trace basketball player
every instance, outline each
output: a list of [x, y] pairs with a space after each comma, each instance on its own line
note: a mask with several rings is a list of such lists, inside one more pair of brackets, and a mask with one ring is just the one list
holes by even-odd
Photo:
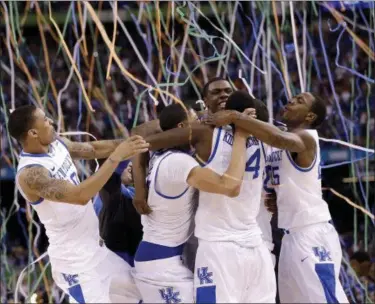
[[[224, 109], [226, 100], [227, 100], [229, 95], [233, 92], [233, 90], [230, 84], [226, 79], [219, 77], [210, 80], [205, 84], [202, 90], [202, 95], [205, 105], [207, 105], [207, 110], [199, 112], [194, 111], [193, 109], [188, 107], [189, 114], [191, 118], [194, 122], [199, 120], [208, 114], [212, 114], [221, 109]], [[159, 118], [151, 121], [144, 123], [132, 129], [132, 135], [139, 135], [144, 137], [162, 132], [160, 125]]]
[[[193, 122], [197, 122], [205, 117], [210, 113], [211, 114], [224, 108], [229, 95], [233, 92], [233, 90], [228, 80], [218, 77], [210, 80], [205, 84], [202, 90], [202, 97], [207, 109], [201, 112], [199, 118], [196, 112], [188, 107], [190, 117]], [[145, 169], [147, 164], [152, 163], [155, 152], [150, 151], [150, 157], [148, 158], [137, 156], [132, 164], [136, 166], [134, 172], [135, 176], [134, 179], [137, 191], [136, 191], [133, 203], [135, 207], [140, 214], [149, 214], [151, 211], [147, 203], [147, 188], [144, 184], [144, 179], [146, 175]], [[138, 135], [145, 137], [162, 132], [160, 125], [159, 118], [142, 124], [132, 129], [132, 135]], [[142, 172], [141, 176], [137, 176], [138, 172]]]
[[[90, 200], [103, 186], [112, 174], [120, 162], [137, 154], [148, 150], [148, 144], [140, 137], [131, 137], [125, 141], [115, 140], [78, 143], [57, 137], [52, 120], [48, 118], [42, 110], [34, 106], [22, 106], [10, 114], [8, 126], [10, 134], [21, 143], [23, 150], [20, 156], [16, 178], [18, 188], [25, 199], [32, 205], [46, 229], [49, 242], [48, 252], [52, 267], [52, 275], [57, 285], [66, 293], [78, 303], [139, 302], [140, 296], [130, 273], [130, 266], [118, 256], [107, 249], [100, 238], [98, 220]], [[80, 184], [78, 177], [77, 170], [71, 158], [95, 159], [94, 158], [108, 158], [96, 173]]]
[[321, 98], [311, 93], [302, 93], [292, 98], [288, 103], [283, 112], [282, 119], [288, 128], [288, 132], [281, 131], [276, 127], [236, 112], [223, 111], [214, 114], [213, 121], [215, 125], [225, 125], [232, 123], [239, 127], [243, 128], [260, 140], [274, 147], [269, 158], [272, 168], [272, 182], [277, 193], [278, 224], [285, 232], [282, 242], [279, 264], [279, 289], [281, 302], [286, 303], [306, 302], [313, 303], [347, 303], [348, 301], [339, 280], [339, 276], [342, 254], [338, 235], [331, 221], [331, 217], [327, 203], [322, 199], [319, 138], [316, 128], [324, 121], [326, 114], [325, 104]]
[[[232, 198], [222, 195], [200, 191], [198, 208], [195, 219], [195, 234], [199, 241], [195, 264], [194, 286], [196, 303], [254, 302], [258, 303], [275, 301], [276, 291], [276, 284], [271, 255], [264, 243], [261, 236], [261, 231], [256, 220], [259, 209], [263, 182], [262, 177], [265, 161], [264, 150], [261, 142], [250, 136], [246, 142], [246, 155], [247, 159], [243, 181], [239, 196]], [[233, 131], [231, 127], [215, 128], [201, 124], [191, 124], [189, 128], [179, 128], [146, 137], [151, 149], [155, 150], [192, 144], [196, 150], [196, 158], [201, 161], [204, 166], [213, 170], [219, 174], [223, 174], [230, 163], [233, 143]], [[257, 105], [253, 99], [243, 101], [243, 92], [235, 92], [229, 96], [229, 90], [214, 87], [212, 94], [218, 91], [215, 103], [208, 104], [209, 110], [213, 113], [221, 109], [223, 105], [228, 109], [244, 110], [248, 108], [253, 108]], [[138, 182], [142, 184], [142, 177]]]
[[[193, 292], [193, 274], [183, 263], [181, 258], [185, 244], [192, 234], [194, 229], [194, 218], [196, 207], [196, 201], [192, 200], [195, 189], [211, 193], [216, 193], [232, 197], [238, 196], [240, 189], [246, 160], [245, 156], [246, 150], [245, 145], [247, 136], [238, 128], [234, 134], [232, 155], [229, 166], [222, 176], [207, 168], [202, 168], [199, 164], [189, 153], [190, 147], [164, 150], [157, 158], [150, 173], [148, 203], [152, 211], [149, 215], [142, 215], [142, 221], [144, 233], [143, 240], [138, 248], [135, 258], [135, 266], [134, 277], [143, 300], [148, 303], [193, 303], [194, 299]], [[187, 124], [188, 116], [180, 104], [171, 104], [162, 111], [159, 119], [162, 131], [178, 127], [182, 128]]]

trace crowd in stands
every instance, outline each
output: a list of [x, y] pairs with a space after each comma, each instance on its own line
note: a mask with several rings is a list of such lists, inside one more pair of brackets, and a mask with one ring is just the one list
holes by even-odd
[[[327, 101], [328, 117], [319, 131], [322, 137], [346, 139], [343, 122], [348, 130], [353, 132], [353, 142], [364, 147], [368, 140], [370, 147], [375, 147], [375, 137], [370, 135], [375, 133], [375, 88], [359, 77], [353, 77], [352, 69], [367, 77], [371, 71], [369, 58], [353, 41], [350, 35], [345, 33], [338, 46], [340, 53], [338, 63], [344, 67], [340, 67], [334, 62], [337, 55], [337, 40], [340, 31], [332, 32], [327, 19], [324, 19], [322, 28], [328, 62], [326, 63], [319, 37], [319, 26], [316, 20], [309, 32], [311, 39], [307, 48], [307, 69], [312, 69], [311, 77], [307, 76], [310, 90], [323, 96]], [[107, 47], [101, 42], [96, 49], [93, 90], [89, 90], [89, 72], [81, 53], [79, 63], [86, 90], [91, 92], [91, 103], [95, 111], [89, 119], [81, 89], [75, 76], [62, 95], [61, 102], [65, 131], [88, 131], [99, 139], [112, 138], [120, 135], [113, 118], [108, 113], [108, 108], [129, 131], [133, 127], [136, 115], [138, 94], [144, 90], [141, 86], [132, 84], [124, 77], [116, 63], [111, 64], [111, 80], [105, 79], [109, 55]], [[354, 244], [354, 233], [341, 234], [344, 250], [344, 258], [349, 264], [343, 263], [341, 278], [350, 301], [354, 303], [364, 303], [366, 294], [375, 303], [375, 251], [374, 236], [366, 251], [362, 240]], [[23, 58], [40, 96], [46, 91], [48, 80], [45, 57], [41, 48], [39, 32], [35, 30], [34, 35], [28, 35], [24, 46], [20, 48], [20, 54]], [[145, 82], [152, 83], [136, 54], [120, 30], [116, 41], [118, 54], [125, 68], [136, 77]], [[54, 83], [58, 92], [63, 88], [70, 72], [70, 65], [57, 48], [58, 44], [48, 37], [48, 49]], [[2, 104], [8, 107], [11, 103], [11, 78], [5, 67], [10, 67], [8, 54], [2, 39], [0, 56], [1, 84], [0, 97]], [[27, 265], [28, 251], [16, 241], [7, 242], [7, 266], [13, 269], [12, 274], [17, 274]], [[34, 96], [29, 80], [15, 63], [16, 96], [15, 101], [17, 106], [29, 103]], [[276, 69], [272, 69], [272, 92], [275, 114], [286, 100], [285, 88]], [[289, 80], [298, 93], [299, 78], [292, 39], [284, 47], [288, 65]], [[232, 38], [251, 59], [251, 47], [256, 42], [245, 38], [253, 36], [251, 27], [237, 27]], [[137, 124], [156, 118], [158, 108], [147, 93], [142, 97]], [[193, 106], [200, 97], [188, 80], [184, 86], [171, 86], [170, 91], [176, 94], [186, 103]], [[153, 58], [147, 58], [147, 49], [142, 40], [138, 39], [138, 45], [149, 68], [156, 78], [160, 69], [158, 64], [159, 54], [157, 48], [154, 44], [150, 53]], [[201, 69], [194, 73], [192, 78], [200, 90], [203, 86], [204, 80], [216, 76], [218, 61], [204, 65], [205, 78]], [[239, 87], [243, 86], [238, 79], [238, 71], [242, 66], [233, 47], [227, 68], [227, 75]], [[1, 303], [11, 303], [13, 296], [13, 288], [17, 278], [13, 277], [9, 282], [13, 282], [12, 286], [5, 286], [5, 280], [1, 279]], [[267, 94], [263, 78], [256, 73], [254, 85], [254, 95], [265, 101]], [[10, 158], [10, 142], [7, 134], [2, 126], [1, 137], [1, 151]], [[212, 57], [214, 49], [207, 40], [200, 38], [202, 43], [203, 58]], [[50, 88], [46, 101], [52, 105], [48, 112], [52, 115], [57, 113], [57, 104]], [[190, 70], [197, 66], [192, 51], [188, 49], [184, 60]], [[171, 48], [164, 45], [162, 55], [167, 66]], [[276, 68], [281, 71], [275, 48], [272, 52], [272, 59]], [[0, 125], [4, 126], [8, 113], [2, 108], [0, 115]], [[219, 53], [225, 43], [220, 39], [214, 39], [213, 42]], [[184, 82], [190, 74], [183, 70], [178, 82]], [[245, 61], [247, 82], [249, 79], [251, 65]], [[57, 287], [53, 287], [52, 293], [55, 300], [60, 297]], [[367, 33], [362, 31], [359, 36], [368, 44]], [[262, 66], [262, 51], [258, 50], [260, 58], [256, 62]], [[38, 290], [40, 300], [43, 296], [43, 290]], [[304, 50], [300, 47], [299, 52], [302, 58]], [[70, 49], [73, 50], [73, 43], [68, 42]], [[166, 78], [162, 77], [160, 82], [167, 82]], [[91, 37], [86, 37], [90, 46]], [[302, 42], [302, 33], [298, 35]], [[333, 78], [330, 84], [330, 72]]]

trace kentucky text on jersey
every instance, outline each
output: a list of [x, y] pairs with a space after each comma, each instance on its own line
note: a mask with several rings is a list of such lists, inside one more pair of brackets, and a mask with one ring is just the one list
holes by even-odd
[[[224, 136], [223, 141], [229, 144], [229, 145], [233, 145], [233, 141], [234, 139], [233, 135], [229, 132], [226, 132]], [[249, 137], [246, 142], [246, 148], [248, 148], [254, 145], [259, 145], [259, 141], [254, 137]]]
[[72, 165], [73, 167], [73, 163], [71, 158], [69, 154], [68, 156], [66, 156], [61, 166], [58, 170], [54, 175], [55, 178], [64, 179], [66, 176], [67, 178], [67, 173], [68, 173], [71, 167]]
[[282, 159], [282, 153], [283, 151], [281, 150], [277, 150], [279, 151], [273, 151], [271, 154], [267, 155], [267, 157], [266, 162], [270, 162], [281, 161]]

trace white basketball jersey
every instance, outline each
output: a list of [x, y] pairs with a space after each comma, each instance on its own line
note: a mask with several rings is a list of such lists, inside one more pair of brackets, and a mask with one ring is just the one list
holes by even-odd
[[[195, 220], [196, 227], [195, 234], [198, 238], [210, 241], [231, 241], [239, 243], [245, 246], [257, 246], [262, 242], [261, 235], [261, 231], [257, 223], [257, 216], [259, 211], [263, 181], [263, 173], [265, 162], [265, 155], [263, 144], [255, 138], [251, 136], [247, 139], [246, 145], [247, 149], [246, 153], [247, 157], [246, 170], [240, 192], [238, 197], [232, 198], [218, 194], [213, 194], [200, 191], [199, 204]], [[221, 175], [226, 171], [230, 163], [234, 138], [232, 128], [228, 126], [227, 127], [215, 128], [212, 143], [211, 154], [206, 166]]]
[[306, 168], [299, 167], [294, 161], [289, 151], [272, 148], [272, 152], [268, 159], [272, 166], [271, 179], [277, 193], [278, 219], [278, 224], [279, 228], [288, 229], [331, 220], [330, 212], [327, 204], [322, 197], [320, 169], [320, 156], [319, 137], [316, 130], [306, 130], [316, 140], [316, 156], [310, 167]]
[[[49, 243], [48, 252], [53, 269], [60, 272], [74, 274], [89, 269], [99, 263], [105, 256], [107, 252], [104, 247], [100, 246], [99, 226], [98, 219], [96, 215], [91, 201], [84, 206], [52, 201], [45, 199], [41, 199], [36, 202], [30, 202], [37, 213], [40, 220], [45, 227]], [[24, 168], [34, 166], [41, 166], [47, 169], [53, 178], [69, 181], [74, 184], [79, 184], [76, 168], [68, 151], [64, 143], [58, 140], [50, 144], [49, 151], [47, 154], [31, 154], [22, 152], [20, 156], [16, 179], [18, 189], [26, 200], [29, 201], [28, 199], [18, 184], [18, 178], [19, 174]]]
[[[163, 194], [160, 185], [168, 185], [168, 180], [163, 180], [160, 178], [161, 172], [159, 172], [161, 162], [165, 161], [173, 154], [177, 153], [185, 156], [192, 157], [181, 152], [172, 151], [167, 151], [159, 155], [155, 154], [153, 158], [152, 168], [148, 177], [149, 185], [148, 203], [153, 212], [148, 215], [142, 215], [141, 219], [143, 227], [143, 240], [149, 242], [165, 246], [174, 247], [178, 246], [184, 243], [189, 239], [193, 232], [194, 224], [193, 220], [195, 212], [195, 203], [192, 199], [194, 189], [190, 187], [185, 180], [181, 182], [182, 190], [180, 194], [174, 197], [168, 196]], [[178, 169], [176, 167], [169, 167], [168, 170]], [[171, 170], [171, 175], [174, 175]]]

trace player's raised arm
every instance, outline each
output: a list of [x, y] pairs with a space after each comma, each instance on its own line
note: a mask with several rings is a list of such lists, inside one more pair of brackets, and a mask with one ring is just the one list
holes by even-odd
[[139, 214], [148, 214], [152, 211], [147, 203], [147, 195], [146, 174], [147, 166], [149, 159], [148, 153], [142, 153], [132, 158], [133, 170], [133, 176], [135, 191], [134, 199], [133, 200], [133, 204], [135, 208]]
[[156, 134], [162, 132], [161, 128], [160, 127], [159, 119], [154, 119], [156, 120], [149, 121], [139, 125], [132, 129], [131, 132], [132, 135], [139, 135], [143, 137], [150, 136], [148, 135]]
[[235, 133], [234, 137], [234, 141], [230, 163], [228, 168], [224, 174], [220, 175], [208, 168], [195, 167], [191, 171], [188, 177], [187, 182], [189, 185], [205, 192], [222, 194], [231, 197], [235, 197], [239, 195], [245, 170], [246, 158], [246, 140], [248, 136], [248, 133], [238, 128]]
[[274, 147], [293, 152], [303, 152], [309, 149], [314, 148], [315, 144], [314, 140], [306, 131], [302, 130], [298, 132], [285, 132], [276, 127], [271, 124], [255, 119], [248, 115], [234, 111], [222, 111], [215, 114], [211, 117], [211, 121], [213, 124], [218, 126], [232, 123], [246, 131], [263, 142]]
[[150, 150], [157, 150], [182, 146], [187, 145], [195, 146], [196, 144], [205, 140], [209, 137], [212, 133], [209, 126], [194, 122], [189, 126], [181, 128], [176, 128], [160, 133], [145, 137], [145, 139], [150, 145]]
[[85, 205], [104, 185], [117, 167], [120, 162], [137, 154], [148, 151], [148, 144], [144, 141], [142, 137], [135, 136], [128, 139], [118, 146], [95, 174], [84, 181], [80, 185], [75, 185], [68, 181], [58, 179], [51, 177], [48, 170], [40, 166], [34, 166], [23, 169], [18, 177], [18, 181], [21, 188], [29, 198], [36, 198], [36, 200], [43, 198], [51, 201], [62, 202], [81, 205]]
[[107, 140], [103, 140], [87, 142], [75, 142], [70, 140], [66, 138], [59, 138], [65, 145], [69, 152], [72, 158], [77, 159], [85, 159], [87, 160], [108, 158], [111, 153], [124, 141], [123, 139]]

